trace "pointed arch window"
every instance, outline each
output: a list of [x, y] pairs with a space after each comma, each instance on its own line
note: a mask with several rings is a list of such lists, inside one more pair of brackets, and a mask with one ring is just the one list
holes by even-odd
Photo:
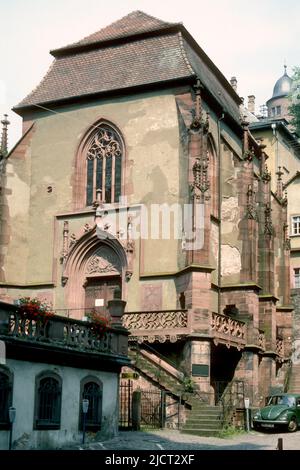
[[106, 203], [118, 202], [121, 195], [121, 183], [122, 161], [124, 150], [123, 142], [119, 134], [110, 126], [106, 124], [100, 124], [92, 134], [86, 149], [87, 180], [86, 189], [86, 203], [89, 207], [97, 198], [97, 191], [101, 190], [101, 200]]

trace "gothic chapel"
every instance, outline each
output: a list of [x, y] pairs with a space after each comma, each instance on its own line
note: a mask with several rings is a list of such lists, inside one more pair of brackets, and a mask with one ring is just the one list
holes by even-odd
[[[84, 321], [87, 310], [97, 308], [105, 314], [108, 302], [117, 293], [126, 303], [123, 324], [130, 331], [129, 345], [150, 346], [153, 361], [163, 356], [166, 372], [172, 368], [191, 379], [201, 395], [211, 402], [217, 400], [234, 381], [242, 384], [245, 396], [257, 407], [272, 390], [283, 389], [290, 354], [292, 309], [289, 288], [289, 242], [286, 231], [287, 201], [279, 180], [276, 192], [272, 192], [268, 162], [263, 142], [254, 139], [241, 109], [241, 100], [230, 84], [181, 23], [169, 23], [136, 11], [97, 32], [75, 43], [51, 51], [54, 60], [46, 75], [33, 91], [13, 109], [23, 120], [23, 136], [6, 157], [2, 175], [0, 261], [1, 272], [0, 300], [10, 303], [25, 295], [48, 300], [57, 314]], [[149, 216], [153, 206], [160, 210], [160, 218], [164, 220], [163, 207], [191, 205], [194, 209], [198, 202], [202, 208], [202, 244], [187, 248], [185, 241], [171, 237], [134, 237], [133, 219], [146, 208]], [[122, 225], [116, 228], [114, 220], [116, 213], [122, 216]], [[140, 372], [146, 380], [148, 371], [141, 366]]]

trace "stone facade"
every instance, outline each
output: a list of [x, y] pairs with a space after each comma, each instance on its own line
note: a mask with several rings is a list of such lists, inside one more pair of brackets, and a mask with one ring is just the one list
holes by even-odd
[[[121, 287], [122, 297], [127, 303], [124, 322], [137, 342], [150, 342], [157, 351], [175, 359], [187, 376], [191, 375], [201, 393], [213, 395], [219, 382], [227, 384], [236, 379], [243, 381], [253, 406], [277, 383], [276, 370], [289, 360], [291, 313], [288, 278], [289, 256], [285, 245], [286, 201], [284, 196], [272, 193], [264, 146], [255, 140], [239, 113], [240, 99], [220, 72], [195, 43], [182, 25], [163, 27], [157, 22], [155, 35], [150, 30], [136, 42], [135, 30], [121, 40], [118, 35], [111, 40], [128, 55], [133, 46], [143, 60], [147, 59], [143, 48], [157, 41], [155, 53], [167, 53], [172, 46], [177, 51], [163, 69], [159, 68], [162, 58], [151, 56], [152, 68], [157, 74], [150, 85], [148, 76], [137, 75], [142, 84], [133, 82], [132, 67], [125, 67], [130, 90], [111, 83], [106, 95], [101, 87], [79, 97], [67, 95], [64, 82], [59, 90], [55, 89], [56, 74], [64, 62], [67, 72], [70, 62], [78, 58], [78, 71], [86, 60], [84, 74], [88, 73], [89, 50], [119, 70], [121, 64], [112, 62], [111, 43], [94, 42], [88, 45], [77, 45], [54, 52], [57, 58], [46, 87], [44, 83], [15, 109], [23, 116], [26, 133], [7, 159], [4, 191], [2, 197], [1, 278], [1, 297], [11, 302], [25, 294], [49, 299], [58, 311], [68, 313], [75, 318], [81, 318], [86, 307], [88, 288], [95, 288], [95, 299], [101, 306], [110, 298], [112, 282]], [[90, 175], [87, 154], [92, 137], [98, 128], [117, 134], [122, 146], [121, 201], [106, 202], [107, 178], [96, 171], [93, 189], [96, 194], [93, 204], [86, 204], [85, 196]], [[186, 204], [190, 209], [188, 220], [195, 240], [181, 230], [181, 239], [160, 235], [135, 238], [133, 221], [140, 213], [148, 222], [148, 235], [154, 214], [164, 221], [159, 231], [166, 229], [167, 216], [163, 209]], [[121, 227], [114, 227], [115, 210], [123, 214]], [[133, 15], [122, 20], [133, 27], [138, 19]], [[104, 152], [113, 152], [103, 141], [99, 147]], [[45, 109], [41, 112], [34, 104], [42, 102]]]

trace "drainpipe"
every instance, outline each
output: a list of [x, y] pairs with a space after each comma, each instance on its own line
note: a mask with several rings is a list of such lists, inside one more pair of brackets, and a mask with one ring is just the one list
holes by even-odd
[[221, 138], [220, 125], [220, 121], [224, 119], [225, 116], [224, 109], [217, 121], [218, 133], [218, 202], [219, 224], [219, 229], [218, 231], [219, 235], [218, 258], [218, 313], [221, 314], [221, 249], [222, 233], [221, 226], [222, 228], [221, 217], [221, 202], [222, 204], [221, 183], [222, 170], [221, 161]]

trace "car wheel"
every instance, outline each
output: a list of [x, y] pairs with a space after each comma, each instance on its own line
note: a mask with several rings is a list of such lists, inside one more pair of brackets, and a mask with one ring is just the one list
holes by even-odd
[[295, 418], [293, 418], [289, 421], [288, 426], [288, 431], [291, 432], [295, 432], [297, 429], [297, 423]]
[[259, 431], [260, 429], [260, 425], [258, 424], [253, 424], [253, 428], [255, 431]]

